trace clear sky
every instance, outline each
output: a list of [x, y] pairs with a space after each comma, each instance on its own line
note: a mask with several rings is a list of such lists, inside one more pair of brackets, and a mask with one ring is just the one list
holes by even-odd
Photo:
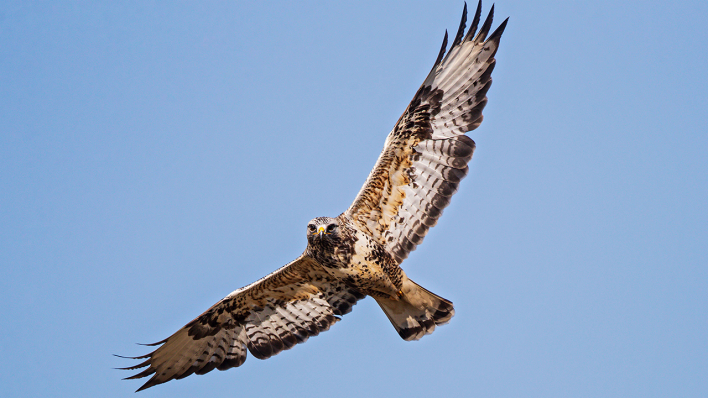
[[[135, 363], [112, 355], [142, 355], [148, 350], [134, 344], [160, 341], [227, 294], [291, 261], [305, 248], [305, 226], [313, 216], [335, 216], [348, 207], [370, 171], [387, 135], [434, 62], [445, 30], [456, 31], [463, 2], [438, 0], [409, 2], [47, 2], [3, 1], [0, 5], [0, 291], [2, 301], [0, 387], [2, 397], [129, 397], [141, 382], [119, 380], [132, 373], [112, 369]], [[478, 143], [469, 174], [436, 228], [402, 266], [413, 280], [456, 303], [456, 317], [419, 342], [403, 342], [372, 299], [362, 301], [331, 330], [264, 362], [250, 357], [241, 368], [169, 382], [140, 393], [144, 397], [272, 396], [677, 397], [708, 397], [708, 77], [708, 3], [704, 1], [503, 1], [497, 2], [495, 26], [511, 16], [499, 50], [483, 124], [469, 135]]]

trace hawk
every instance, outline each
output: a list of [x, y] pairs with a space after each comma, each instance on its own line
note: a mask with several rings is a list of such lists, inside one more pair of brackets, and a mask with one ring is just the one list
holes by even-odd
[[465, 34], [467, 9], [465, 5], [459, 29], [447, 54], [447, 31], [433, 68], [386, 139], [383, 150], [364, 185], [349, 208], [337, 217], [316, 217], [307, 224], [307, 247], [297, 259], [259, 280], [231, 293], [169, 337], [150, 346], [160, 346], [149, 354], [130, 358], [144, 360], [139, 364], [121, 369], [133, 370], [148, 367], [127, 379], [151, 377], [138, 391], [175, 379], [180, 379], [192, 374], [204, 374], [214, 369], [223, 370], [243, 365], [248, 353], [259, 359], [266, 359], [330, 328], [360, 300], [367, 296], [373, 296], [403, 340], [417, 340], [451, 319], [454, 314], [453, 303], [412, 282], [399, 265], [423, 240], [429, 229], [434, 226], [467, 172], [476, 143], [464, 134], [478, 127], [482, 121], [497, 49], [508, 18], [490, 36], [494, 6], [477, 34], [481, 10], [480, 0], [469, 31]]

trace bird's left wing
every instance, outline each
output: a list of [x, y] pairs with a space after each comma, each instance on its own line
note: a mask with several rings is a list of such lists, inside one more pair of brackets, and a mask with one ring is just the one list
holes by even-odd
[[345, 214], [377, 240], [400, 263], [422, 241], [430, 227], [434, 226], [457, 189], [459, 182], [468, 172], [467, 166], [475, 147], [474, 142], [463, 134], [476, 128], [482, 122], [482, 111], [487, 102], [486, 94], [491, 85], [491, 74], [495, 64], [495, 55], [506, 24], [506, 19], [489, 37], [494, 7], [475, 37], [481, 11], [481, 0], [471, 27], [465, 36], [466, 4], [458, 32], [446, 57], [447, 32], [437, 60], [429, 74], [387, 138], [382, 153], [357, 197]]
[[150, 345], [161, 346], [149, 354], [131, 359], [145, 359], [141, 364], [121, 369], [132, 370], [148, 367], [141, 372], [126, 379], [134, 379], [153, 375], [138, 391], [175, 379], [183, 378], [193, 373], [204, 374], [214, 369], [223, 370], [239, 366], [246, 360], [247, 351], [257, 358], [266, 359], [328, 329], [342, 315], [350, 312], [353, 305], [364, 295], [331, 278], [316, 261], [303, 255], [294, 261], [258, 281], [233, 292], [166, 339]]

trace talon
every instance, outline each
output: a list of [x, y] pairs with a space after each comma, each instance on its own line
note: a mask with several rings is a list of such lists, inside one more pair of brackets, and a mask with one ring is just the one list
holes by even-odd
[[398, 297], [401, 298], [402, 298], [403, 294], [402, 290], [399, 290], [397, 293]]

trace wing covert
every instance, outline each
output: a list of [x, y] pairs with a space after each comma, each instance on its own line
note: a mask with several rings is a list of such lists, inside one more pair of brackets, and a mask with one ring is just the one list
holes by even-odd
[[447, 31], [441, 50], [431, 71], [386, 139], [383, 150], [367, 180], [354, 201], [345, 214], [384, 245], [399, 263], [422, 241], [430, 227], [434, 226], [457, 189], [460, 180], [466, 176], [469, 162], [475, 149], [475, 142], [464, 134], [478, 127], [483, 120], [482, 111], [488, 101], [486, 95], [491, 85], [496, 52], [508, 18], [487, 38], [493, 19], [493, 5], [479, 32], [475, 35], [481, 12], [480, 1], [470, 30], [465, 35], [466, 3], [460, 27], [446, 56]]

